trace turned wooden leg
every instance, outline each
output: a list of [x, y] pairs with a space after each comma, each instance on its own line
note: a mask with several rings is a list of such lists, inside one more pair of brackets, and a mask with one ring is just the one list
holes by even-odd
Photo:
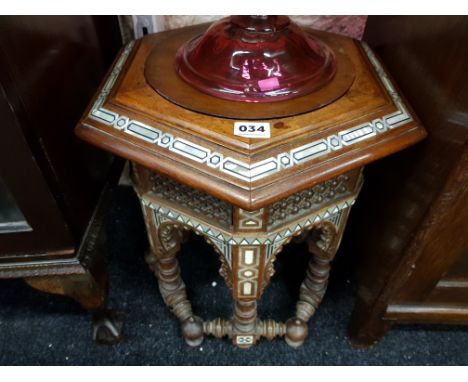
[[[135, 166], [134, 181], [141, 201], [151, 247], [146, 259], [158, 280], [160, 291], [165, 303], [180, 320], [183, 335], [188, 344], [195, 346], [201, 343], [205, 334], [221, 338], [227, 336], [237, 346], [243, 348], [251, 347], [261, 338], [271, 339], [286, 335], [286, 341], [292, 346], [299, 346], [305, 339], [308, 331], [307, 322], [314, 313], [321, 301], [326, 290], [330, 266], [341, 237], [352, 200], [348, 199], [332, 206], [323, 205], [321, 209], [312, 209], [313, 200], [306, 200], [309, 206], [303, 205], [307, 212], [301, 215], [295, 205], [302, 200], [300, 195], [290, 200], [290, 209], [286, 200], [276, 209], [282, 214], [269, 218], [270, 207], [252, 211], [247, 211], [212, 198], [194, 190]], [[176, 255], [180, 248], [186, 230], [192, 230], [210, 243], [218, 254], [221, 263], [220, 272], [232, 292], [234, 303], [234, 315], [229, 319], [219, 318], [209, 321], [203, 321], [194, 315], [181, 277]], [[295, 316], [286, 323], [269, 319], [263, 320], [257, 316], [257, 303], [274, 273], [274, 263], [277, 253], [294, 238], [300, 240], [308, 238], [309, 250], [313, 255], [306, 277], [302, 285]], [[291, 221], [283, 221], [289, 213], [294, 215]], [[321, 234], [313, 236], [307, 234], [310, 229]], [[312, 198], [315, 192], [310, 192], [303, 197]]]
[[262, 294], [263, 267], [265, 250], [264, 246], [258, 245], [253, 246], [234, 246], [232, 251], [233, 255], [233, 282], [232, 291], [235, 302], [234, 313], [232, 320], [232, 340], [234, 344], [240, 347], [245, 348], [252, 346], [257, 340], [256, 326], [257, 320], [257, 300]]
[[145, 259], [157, 278], [160, 292], [165, 303], [181, 322], [182, 333], [187, 343], [191, 346], [197, 346], [201, 344], [203, 340], [203, 323], [201, 319], [193, 315], [191, 304], [187, 297], [185, 285], [180, 275], [180, 269], [176, 256], [181, 244], [185, 237], [183, 230], [180, 226], [172, 222], [166, 222], [158, 225], [153, 212], [150, 208], [144, 206], [144, 214], [151, 248]]
[[347, 216], [341, 218], [338, 228], [328, 221], [316, 227], [322, 232], [318, 241], [312, 234], [307, 237], [308, 250], [313, 255], [309, 262], [305, 278], [300, 288], [299, 298], [297, 303], [295, 316], [286, 322], [286, 331], [285, 340], [290, 346], [295, 347], [301, 346], [308, 335], [308, 321], [314, 315], [326, 292], [331, 266], [331, 262], [335, 255], [339, 245]]
[[313, 256], [309, 263], [305, 279], [301, 285], [299, 299], [296, 306], [296, 316], [286, 322], [287, 330], [285, 339], [288, 344], [293, 347], [298, 347], [303, 343], [308, 334], [308, 328], [307, 323], [314, 314], [323, 298], [327, 287], [330, 268], [330, 263], [334, 256], [334, 253], [324, 251], [313, 242], [312, 239], [308, 239], [309, 251], [312, 252]]
[[265, 287], [267, 286], [270, 275], [265, 275], [269, 272], [265, 263], [270, 264], [265, 258], [266, 254], [266, 245], [232, 245], [232, 271], [224, 272], [222, 267], [222, 273], [226, 279], [227, 284], [231, 287], [234, 300], [234, 314], [230, 320], [220, 318], [204, 323], [204, 333], [220, 338], [227, 335], [232, 340], [233, 344], [241, 348], [248, 348], [254, 345], [259, 338], [264, 337], [270, 340], [278, 336], [284, 336], [286, 327], [284, 323], [276, 322], [272, 320], [260, 320], [257, 316], [257, 301], [261, 296]]
[[256, 300], [249, 300], [245, 301], [239, 300], [235, 302], [234, 311], [234, 315], [232, 319], [233, 332], [236, 334], [233, 337], [233, 343], [242, 348], [246, 348], [251, 346], [255, 343], [256, 339], [257, 308], [257, 304]]

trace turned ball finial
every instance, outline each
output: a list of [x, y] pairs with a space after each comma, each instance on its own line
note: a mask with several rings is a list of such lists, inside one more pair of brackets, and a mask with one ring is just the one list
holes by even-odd
[[308, 328], [307, 323], [298, 318], [290, 318], [286, 323], [286, 329], [285, 340], [288, 345], [295, 348], [301, 346], [308, 335]]
[[203, 341], [203, 321], [198, 317], [194, 316], [190, 316], [189, 318], [183, 321], [181, 326], [182, 334], [187, 344], [194, 347], [200, 345]]

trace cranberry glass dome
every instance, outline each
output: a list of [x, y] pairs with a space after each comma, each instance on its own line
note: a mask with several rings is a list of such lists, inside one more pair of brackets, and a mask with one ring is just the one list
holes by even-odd
[[336, 73], [336, 62], [333, 52], [323, 43], [305, 33], [286, 16], [232, 16], [223, 19], [212, 25], [204, 34], [189, 41], [178, 50], [175, 63], [177, 72], [182, 79], [200, 91], [226, 100], [250, 102], [270, 102], [286, 100], [308, 94], [328, 83]]

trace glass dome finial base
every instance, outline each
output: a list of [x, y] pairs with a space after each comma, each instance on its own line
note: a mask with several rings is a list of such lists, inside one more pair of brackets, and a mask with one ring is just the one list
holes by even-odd
[[183, 45], [177, 52], [175, 64], [178, 75], [186, 82], [200, 91], [222, 99], [247, 102], [270, 102], [286, 100], [311, 93], [331, 81], [336, 72], [336, 62], [334, 54], [328, 46], [307, 34], [286, 16], [231, 16], [215, 23], [202, 35], [194, 38]]

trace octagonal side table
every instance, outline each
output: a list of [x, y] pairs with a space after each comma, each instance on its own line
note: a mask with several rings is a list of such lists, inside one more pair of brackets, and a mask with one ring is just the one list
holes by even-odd
[[[366, 45], [350, 39], [312, 30], [308, 31], [348, 59], [354, 69], [353, 78], [340, 77], [351, 84], [348, 91], [332, 102], [313, 111], [296, 115], [259, 120], [271, 127], [271, 136], [265, 140], [234, 136], [235, 119], [205, 114], [179, 106], [153, 89], [148, 80], [148, 59], [161, 44], [166, 44], [168, 56], [184, 41], [203, 32], [208, 26], [202, 25], [149, 35], [126, 46], [77, 127], [77, 134], [89, 142], [132, 161], [134, 186], [141, 201], [151, 248], [146, 260], [156, 276], [165, 302], [181, 322], [183, 335], [189, 345], [201, 344], [204, 335], [227, 336], [238, 347], [251, 347], [258, 339], [284, 336], [290, 346], [300, 346], [308, 335], [308, 321], [315, 312], [326, 290], [330, 264], [339, 245], [350, 209], [359, 192], [364, 165], [409, 146], [424, 138], [425, 132], [404, 101], [372, 52]], [[186, 236], [185, 230], [191, 230], [204, 237], [218, 253], [221, 263], [220, 272], [231, 289], [235, 304], [234, 316], [230, 319], [222, 318], [207, 322], [195, 315], [187, 298], [176, 255]], [[311, 258], [294, 315], [285, 323], [257, 318], [256, 303], [273, 274], [276, 255], [295, 235], [307, 240]], [[236, 107], [236, 103], [200, 94], [211, 109]], [[183, 90], [185, 85], [167, 67], [169, 85]], [[244, 118], [250, 111], [243, 107]], [[326, 85], [321, 91], [327, 93]]]

